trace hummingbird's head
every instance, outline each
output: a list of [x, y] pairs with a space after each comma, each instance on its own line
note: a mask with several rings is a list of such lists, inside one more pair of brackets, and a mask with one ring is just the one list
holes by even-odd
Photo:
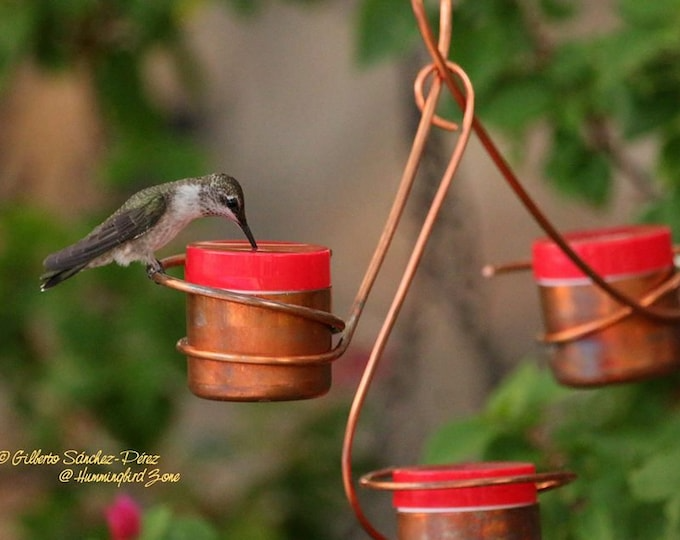
[[203, 203], [206, 215], [219, 216], [229, 219], [237, 224], [243, 231], [254, 250], [258, 249], [253, 235], [247, 223], [245, 211], [244, 196], [243, 191], [238, 181], [234, 178], [223, 173], [214, 173], [209, 176], [202, 195]]

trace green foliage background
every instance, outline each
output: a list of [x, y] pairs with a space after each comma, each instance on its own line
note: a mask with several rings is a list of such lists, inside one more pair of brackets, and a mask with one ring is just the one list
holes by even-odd
[[[521, 149], [531, 129], [544, 129], [548, 143], [543, 160], [544, 179], [562, 193], [596, 206], [606, 206], [620, 183], [629, 181], [640, 194], [639, 219], [664, 222], [680, 233], [680, 0], [618, 0], [614, 25], [585, 36], [570, 32], [586, 5], [564, 0], [467, 0], [455, 3], [452, 59], [465, 68], [476, 87], [479, 117]], [[183, 334], [183, 299], [140, 280], [138, 274], [107, 268], [78, 278], [85, 293], [75, 298], [62, 289], [40, 296], [34, 276], [44, 254], [88, 231], [98, 216], [87, 216], [78, 224], [62, 224], [27, 204], [4, 201], [0, 206], [0, 305], [0, 337], [3, 373], [0, 383], [25, 431], [27, 446], [64, 450], [75, 427], [84, 424], [122, 446], [151, 450], [168, 429], [184, 386], [184, 373], [176, 359], [168, 357], [167, 344]], [[465, 459], [525, 459], [546, 467], [566, 466], [580, 474], [580, 482], [544, 497], [545, 538], [680, 538], [680, 500], [676, 493], [678, 464], [677, 378], [586, 392], [559, 389], [547, 375], [525, 364], [499, 388], [480, 415], [450, 423], [431, 439], [426, 455], [429, 462]], [[45, 70], [68, 70], [85, 64], [93, 78], [110, 142], [98, 175], [102, 185], [126, 193], [142, 178], [148, 183], [191, 175], [206, 168], [207, 158], [189, 135], [173, 128], [172, 120], [149, 96], [142, 82], [145, 58], [158, 47], [171, 52], [188, 84], [200, 79], [182, 42], [182, 22], [197, 2], [177, 0], [145, 1], [66, 0], [59, 2], [5, 0], [0, 3], [0, 92], [9, 85], [16, 67], [30, 60]], [[202, 511], [191, 488], [176, 497], [191, 516], [177, 516], [168, 506], [157, 504], [147, 512], [147, 538], [328, 538], [327, 522], [342, 500], [325, 501], [325, 515], [306, 513], [307, 497], [337, 473], [336, 469], [309, 470], [304, 454], [292, 455], [276, 480], [250, 490], [237, 510], [226, 515]], [[355, 21], [357, 61], [367, 69], [376, 62], [399, 59], [418, 50], [418, 35], [408, 0], [362, 0], [356, 3]], [[105, 537], [100, 519], [82, 514], [90, 493], [39, 480], [47, 497], [24, 518], [26, 539]], [[310, 452], [322, 452], [326, 463], [337, 463], [343, 412], [325, 411], [304, 426]], [[261, 520], [262, 501], [272, 492], [289, 501], [274, 520]], [[264, 1], [224, 0], [223, 4], [245, 16], [254, 16], [268, 4]], [[649, 162], [634, 162], [629, 151], [642, 140], [657, 149]], [[145, 302], [129, 301], [143, 295]], [[436, 2], [429, 2], [434, 17]]]
[[[680, 229], [677, 194], [680, 183], [680, 114], [677, 103], [680, 80], [680, 4], [676, 0], [642, 3], [635, 0], [620, 0], [614, 3], [616, 22], [585, 36], [572, 32], [578, 19], [587, 11], [587, 3], [567, 0], [534, 0], [527, 2], [508, 0], [489, 0], [484, 2], [460, 1], [454, 10], [452, 59], [466, 70], [475, 87], [478, 117], [521, 147], [528, 130], [539, 126], [546, 130], [549, 143], [543, 162], [545, 180], [566, 195], [600, 207], [609, 202], [618, 180], [631, 182], [645, 201], [638, 218], [669, 223], [677, 233]], [[360, 61], [367, 65], [401, 54], [419, 42], [417, 30], [413, 24], [409, 2], [394, 3], [387, 0], [365, 0], [361, 5], [358, 23]], [[634, 163], [627, 153], [634, 144], [651, 139], [656, 143], [657, 153], [649, 163]], [[390, 30], [375, 32], [381, 22]]]

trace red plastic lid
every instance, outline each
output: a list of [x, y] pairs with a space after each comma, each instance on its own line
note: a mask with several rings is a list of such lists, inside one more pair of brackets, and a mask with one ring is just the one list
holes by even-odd
[[[437, 508], [458, 509], [466, 509], [474, 507], [495, 507], [522, 506], [534, 504], [537, 499], [537, 490], [534, 482], [447, 489], [429, 489], [395, 490], [393, 496], [393, 505], [400, 509], [433, 509]], [[450, 465], [397, 469], [393, 470], [393, 481], [398, 482], [411, 482], [436, 483], [448, 481], [493, 478], [503, 478], [535, 474], [535, 467], [532, 463], [512, 462], [483, 462]]]
[[244, 241], [196, 242], [187, 246], [185, 264], [185, 279], [189, 282], [218, 288], [251, 292], [280, 292], [316, 290], [330, 287], [330, 249], [321, 246], [306, 244], [279, 242], [258, 242], [258, 251], [253, 251], [249, 243]]
[[[599, 274], [604, 277], [622, 277], [656, 271], [672, 267], [674, 257], [670, 229], [664, 226], [650, 225], [626, 226], [587, 231], [577, 231], [563, 235], [577, 254]], [[556, 279], [582, 279], [586, 277], [559, 248], [551, 239], [540, 239], [533, 244], [533, 264], [534, 276], [538, 281]]]

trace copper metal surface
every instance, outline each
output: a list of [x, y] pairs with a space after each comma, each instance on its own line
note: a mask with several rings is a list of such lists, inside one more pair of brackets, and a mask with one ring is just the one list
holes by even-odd
[[[332, 334], [344, 329], [344, 322], [330, 314], [331, 302], [330, 289], [289, 293], [258, 295], [243, 294], [189, 283], [164, 273], [153, 275], [156, 282], [187, 293], [187, 336], [178, 342], [178, 349], [187, 356], [188, 374], [188, 386], [194, 394], [205, 399], [237, 401], [272, 401], [306, 399], [322, 395], [329, 390], [331, 383], [331, 361], [340, 356], [339, 348], [332, 348]], [[174, 257], [162, 261], [165, 268], [182, 265], [184, 257]]]
[[397, 512], [397, 540], [540, 540], [541, 536], [540, 518], [538, 504], [524, 506], [489, 510], [469, 510], [462, 512]]
[[[179, 348], [188, 355], [188, 385], [193, 393], [207, 399], [238, 401], [266, 401], [295, 400], [316, 397], [327, 392], [331, 384], [331, 365], [317, 357], [331, 351], [332, 335], [329, 328], [323, 324], [283, 312], [264, 309], [252, 305], [231, 303], [201, 295], [188, 295], [187, 300], [187, 339], [179, 343]], [[290, 305], [299, 305], [323, 311], [330, 311], [330, 288], [324, 290], [262, 296]], [[231, 360], [207, 358], [200, 351], [229, 351]], [[265, 363], [248, 361], [251, 355], [270, 360]], [[313, 362], [297, 361], [297, 356], [313, 358]]]
[[[225, 300], [229, 302], [259, 307], [265, 309], [282, 312], [322, 323], [328, 326], [333, 333], [342, 332], [345, 328], [345, 322], [331, 313], [303, 306], [292, 305], [274, 300], [217, 288], [190, 283], [163, 272], [158, 272], [152, 275], [152, 279], [158, 284], [174, 289], [187, 294], [193, 294]], [[185, 255], [175, 255], [164, 259], [160, 261], [163, 268], [167, 269], [184, 265]]]
[[[573, 386], [595, 386], [636, 380], [665, 374], [680, 368], [680, 323], [660, 321], [637, 313], [627, 306], [623, 306], [595, 285], [569, 285], [539, 286], [544, 321], [548, 332], [543, 340], [551, 344], [550, 364], [555, 376], [561, 383]], [[642, 298], [641, 304], [676, 309], [680, 306], [676, 290], [679, 275], [662, 271], [642, 276], [614, 281], [612, 285], [632, 298]]]
[[[680, 368], [680, 320], [673, 318], [659, 320], [629, 306], [620, 304], [596, 285], [539, 287], [546, 332], [538, 339], [551, 346], [551, 367], [556, 377], [561, 383], [573, 386], [593, 386], [632, 381], [666, 374]], [[673, 271], [657, 273], [652, 276], [620, 281], [610, 284], [644, 307], [655, 305], [671, 313], [680, 307], [677, 290], [680, 285], [680, 273]], [[498, 265], [486, 265], [482, 273], [487, 277], [518, 271], [531, 270], [530, 261], [517, 261]], [[676, 245], [675, 254], [680, 249]]]
[[[397, 510], [398, 540], [486, 540], [491, 538], [501, 540], [537, 540], [541, 538], [538, 504], [517, 507], [487, 510], [446, 511], [442, 509], [436, 512], [418, 512]], [[562, 471], [524, 475], [513, 475], [500, 477], [432, 482], [400, 482], [391, 480], [394, 468], [387, 468], [366, 474], [360, 478], [360, 485], [378, 490], [393, 491], [401, 490], [452, 489], [530, 483], [534, 483], [538, 492], [554, 489], [570, 482], [576, 477], [573, 473]]]
[[[608, 326], [636, 312], [646, 317], [646, 313], [635, 310], [630, 306], [616, 304], [618, 308], [608, 310], [600, 317], [574, 326], [546, 333], [540, 340], [549, 343], [557, 343], [572, 340]], [[645, 308], [656, 302], [661, 298], [680, 288], [680, 274], [671, 271], [666, 277], [653, 287], [646, 290], [638, 296], [630, 296], [631, 292], [627, 293], [630, 297], [636, 299], [636, 303]], [[528, 271], [532, 269], [531, 261], [523, 260], [497, 264], [486, 264], [482, 270], [482, 275], [489, 278], [508, 273], [512, 273], [520, 271]], [[671, 324], [676, 323], [680, 320], [673, 317], [662, 321]], [[670, 313], [676, 309], [671, 301], [667, 307]], [[680, 247], [674, 246], [674, 252], [678, 254]]]

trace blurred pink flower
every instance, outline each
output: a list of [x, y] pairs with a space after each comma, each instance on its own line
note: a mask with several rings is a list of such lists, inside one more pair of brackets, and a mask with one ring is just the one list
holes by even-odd
[[141, 529], [141, 508], [132, 497], [122, 494], [117, 496], [113, 503], [106, 508], [105, 514], [108, 525], [111, 540], [133, 540], [139, 537]]

